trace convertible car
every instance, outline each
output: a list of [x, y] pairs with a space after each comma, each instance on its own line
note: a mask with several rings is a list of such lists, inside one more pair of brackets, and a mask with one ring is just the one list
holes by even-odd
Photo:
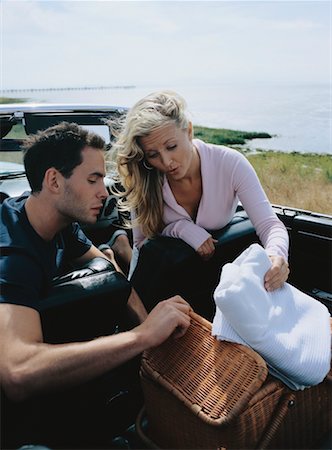
[[[100, 380], [100, 390], [83, 386], [20, 403], [11, 402], [1, 391], [1, 448], [19, 448], [25, 445], [52, 448], [331, 448], [332, 414], [332, 374], [320, 385], [295, 394], [268, 374], [265, 363], [258, 355], [238, 344], [226, 345], [211, 338], [210, 324], [215, 312], [213, 295], [223, 265], [234, 260], [247, 246], [260, 241], [247, 215], [240, 203], [233, 219], [225, 228], [212, 232], [217, 241], [215, 254], [209, 262], [203, 262], [189, 246], [179, 239], [160, 237], [147, 241], [142, 248], [135, 271], [129, 281], [105, 260], [97, 259], [86, 266], [69, 271], [56, 279], [43, 305], [41, 316], [45, 341], [51, 344], [85, 340], [127, 329], [135, 324], [127, 313], [126, 304], [132, 285], [149, 311], [157, 302], [176, 294], [182, 295], [193, 307], [192, 324], [183, 345], [168, 342], [155, 351], [145, 352], [142, 358]], [[10, 196], [16, 196], [29, 189], [25, 175], [20, 147], [27, 135], [63, 121], [75, 122], [103, 135], [110, 150], [113, 139], [104, 119], [124, 114], [126, 109], [121, 107], [90, 105], [46, 105], [16, 104], [0, 106], [0, 203]], [[293, 208], [289, 205], [273, 205], [275, 212], [285, 225], [290, 237], [290, 283], [323, 304], [332, 312], [332, 216]], [[121, 220], [110, 187], [113, 181], [111, 174], [104, 179], [110, 193], [96, 224], [83, 229], [96, 245], [107, 241], [115, 227], [121, 227]], [[209, 416], [206, 400], [216, 387], [224, 389], [214, 400], [217, 416]], [[217, 372], [211, 368], [208, 356], [218, 351], [226, 365]], [[75, 414], [80, 407], [88, 405], [91, 415], [88, 422]], [[233, 380], [236, 394], [241, 395], [234, 405], [226, 401]], [[249, 368], [245, 375], [236, 382], [237, 377], [247, 363]], [[215, 374], [212, 385], [205, 385], [212, 369]], [[271, 394], [273, 401], [262, 402]], [[250, 377], [254, 372], [256, 377], [253, 382]], [[140, 366], [140, 380], [136, 377]]]

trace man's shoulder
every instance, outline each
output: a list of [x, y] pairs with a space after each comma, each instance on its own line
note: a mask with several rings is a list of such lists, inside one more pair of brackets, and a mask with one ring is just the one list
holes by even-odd
[[0, 303], [16, 304], [25, 306], [29, 306], [37, 309], [37, 303], [39, 299], [46, 290], [47, 286], [45, 280], [45, 276], [42, 265], [37, 263], [37, 261], [29, 251], [15, 247], [6, 247], [1, 248], [0, 269], [1, 274], [0, 283], [1, 287], [0, 292]]
[[2, 249], [9, 248], [17, 244], [20, 248], [24, 234], [25, 224], [27, 220], [24, 207], [28, 194], [20, 197], [11, 197], [6, 199], [0, 206], [0, 228], [1, 240], [0, 245]]
[[13, 197], [9, 197], [4, 200], [0, 205], [1, 210], [9, 211], [13, 213], [17, 213], [21, 212], [24, 208], [25, 203], [30, 194], [30, 192], [25, 191], [21, 196]]
[[4, 229], [10, 228], [12, 226], [17, 225], [20, 220], [24, 214], [25, 210], [24, 206], [27, 199], [30, 193], [25, 193], [19, 197], [9, 197], [4, 200], [0, 205], [0, 220], [1, 228]]

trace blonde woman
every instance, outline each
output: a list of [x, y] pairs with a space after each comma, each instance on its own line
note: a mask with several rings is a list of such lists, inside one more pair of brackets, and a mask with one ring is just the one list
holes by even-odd
[[118, 133], [114, 148], [119, 176], [124, 189], [120, 202], [121, 207], [132, 212], [134, 247], [139, 250], [144, 240], [159, 235], [180, 238], [192, 247], [205, 261], [213, 256], [215, 249], [215, 241], [207, 230], [214, 230], [222, 228], [230, 222], [240, 200], [254, 226], [258, 235], [272, 262], [272, 266], [265, 276], [265, 287], [269, 292], [278, 288], [288, 279], [288, 235], [284, 226], [275, 214], [263, 190], [254, 170], [246, 158], [237, 151], [227, 147], [208, 144], [193, 138], [193, 126], [187, 115], [185, 100], [175, 92], [161, 91], [152, 94], [138, 101], [127, 114]]

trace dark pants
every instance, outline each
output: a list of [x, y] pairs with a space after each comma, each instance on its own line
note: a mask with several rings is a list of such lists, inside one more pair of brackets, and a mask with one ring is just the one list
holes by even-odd
[[43, 445], [53, 448], [79, 449], [109, 448], [112, 438], [125, 431], [128, 426], [134, 423], [137, 414], [143, 403], [143, 399], [138, 377], [139, 363], [139, 357], [97, 379], [73, 388], [46, 395], [41, 396], [19, 403], [10, 402], [3, 393], [1, 405], [1, 449], [16, 448], [26, 444], [36, 444]]

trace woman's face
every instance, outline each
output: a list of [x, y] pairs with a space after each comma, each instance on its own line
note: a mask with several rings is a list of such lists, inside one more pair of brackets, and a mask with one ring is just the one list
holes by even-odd
[[184, 130], [178, 127], [175, 123], [171, 123], [158, 128], [152, 132], [147, 136], [139, 138], [139, 144], [144, 152], [146, 161], [150, 165], [161, 172], [166, 174], [168, 179], [179, 180], [187, 175], [192, 163], [193, 155], [192, 132], [192, 126], [190, 122], [188, 128]]

